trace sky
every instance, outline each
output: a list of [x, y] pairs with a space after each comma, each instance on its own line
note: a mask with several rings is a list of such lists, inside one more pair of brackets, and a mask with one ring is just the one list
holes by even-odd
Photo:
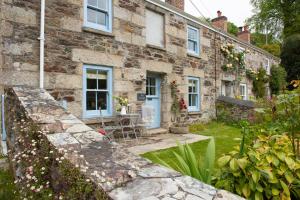
[[198, 9], [195, 9], [190, 1], [192, 1], [198, 8], [205, 17], [208, 17], [212, 19], [216, 17], [217, 15], [217, 11], [219, 10], [223, 13], [221, 14], [225, 16], [229, 19], [227, 20], [232, 22], [238, 26], [243, 26], [246, 19], [252, 16], [252, 12], [253, 8], [251, 4], [250, 5], [250, 0], [185, 0], [185, 10], [186, 12], [195, 16], [201, 16], [197, 10]]

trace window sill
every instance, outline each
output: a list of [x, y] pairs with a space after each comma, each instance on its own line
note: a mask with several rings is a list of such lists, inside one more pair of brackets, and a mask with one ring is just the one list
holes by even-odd
[[200, 115], [203, 114], [199, 111], [188, 111], [188, 115]]
[[[94, 117], [90, 118], [83, 118], [82, 120], [85, 124], [89, 125], [87, 124], [100, 124], [101, 122], [101, 118], [99, 117]], [[115, 117], [107, 116], [109, 117], [103, 117], [103, 121], [104, 123], [108, 122], [112, 122], [115, 121]]]
[[146, 48], [147, 47], [160, 50], [162, 51], [166, 51], [166, 48], [154, 45], [148, 44], [146, 44]]
[[198, 55], [191, 53], [187, 53], [187, 57], [188, 56], [200, 59], [202, 58]]
[[98, 34], [106, 36], [114, 37], [116, 36], [112, 33], [101, 30], [96, 29], [84, 26], [83, 25], [82, 30], [85, 32], [89, 32]]

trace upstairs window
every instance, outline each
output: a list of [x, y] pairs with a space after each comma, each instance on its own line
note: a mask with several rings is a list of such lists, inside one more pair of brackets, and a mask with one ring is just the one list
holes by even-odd
[[199, 111], [200, 109], [199, 103], [200, 101], [200, 82], [199, 78], [192, 77], [188, 77], [188, 111]]
[[83, 112], [85, 118], [94, 117], [100, 117], [100, 109], [103, 116], [110, 116], [112, 113], [112, 69], [107, 67], [94, 66], [86, 65], [83, 71]]
[[199, 29], [196, 28], [191, 26], [188, 26], [187, 30], [188, 40], [187, 49], [188, 47], [188, 53], [196, 55], [199, 55]]
[[155, 46], [164, 48], [163, 47], [165, 46], [164, 33], [164, 17], [163, 15], [156, 12], [154, 12], [150, 10], [146, 10], [146, 43]]
[[240, 95], [242, 100], [247, 100], [247, 85], [245, 84], [240, 84]]
[[84, 15], [85, 15], [84, 20], [85, 18], [85, 26], [96, 29], [108, 32], [112, 32], [112, 21], [111, 2], [113, 0], [85, 0]]

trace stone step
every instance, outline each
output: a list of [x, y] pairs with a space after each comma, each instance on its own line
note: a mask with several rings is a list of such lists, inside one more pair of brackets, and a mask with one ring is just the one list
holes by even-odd
[[147, 131], [147, 135], [152, 135], [150, 136], [154, 135], [163, 134], [167, 134], [168, 132], [168, 130], [163, 128], [157, 128], [153, 129], [148, 129]]

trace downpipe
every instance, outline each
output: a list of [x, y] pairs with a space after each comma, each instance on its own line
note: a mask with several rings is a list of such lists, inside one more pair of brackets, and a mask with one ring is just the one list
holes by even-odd
[[44, 87], [44, 49], [45, 35], [44, 31], [45, 23], [45, 0], [41, 0], [41, 7], [40, 28], [40, 37], [38, 38], [40, 41], [40, 76], [39, 85], [42, 90]]
[[5, 106], [4, 103], [5, 99], [5, 95], [3, 95], [5, 94], [1, 95], [1, 112], [2, 110], [1, 114], [3, 115], [1, 117], [2, 121], [1, 119], [2, 123], [2, 141], [6, 141], [6, 135], [5, 120], [5, 108], [4, 110]]

